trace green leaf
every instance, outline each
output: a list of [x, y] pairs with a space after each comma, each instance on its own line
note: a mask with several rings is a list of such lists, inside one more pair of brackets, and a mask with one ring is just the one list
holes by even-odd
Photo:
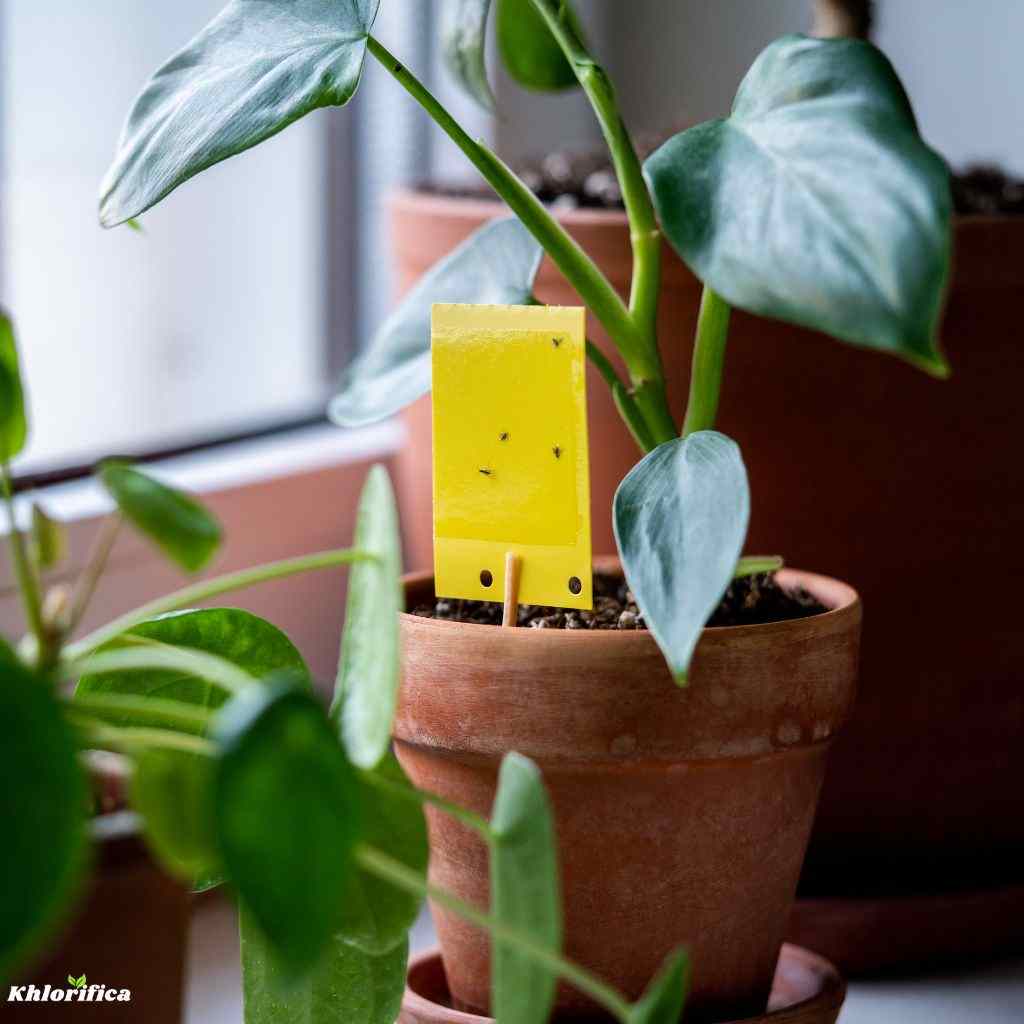
[[[534, 943], [558, 954], [562, 940], [561, 900], [554, 823], [540, 772], [531, 760], [512, 752], [503, 758], [491, 822], [493, 834], [491, 853], [491, 909], [495, 920], [531, 937]], [[499, 1024], [531, 1024], [549, 1019], [558, 976], [522, 953], [517, 947], [495, 940], [492, 967], [492, 1009]]]
[[445, 65], [465, 91], [487, 111], [495, 111], [495, 101], [488, 81], [485, 61], [486, 39], [486, 26], [492, 0], [447, 0], [442, 4], [440, 30], [442, 54]]
[[383, 419], [431, 390], [431, 307], [436, 303], [530, 304], [533, 284], [543, 256], [543, 250], [516, 218], [502, 218], [485, 223], [429, 271], [388, 318], [370, 344], [344, 376], [339, 394], [331, 401], [330, 416], [341, 426], [360, 426]]
[[777, 572], [784, 567], [784, 559], [780, 556], [743, 556], [737, 564], [734, 573], [734, 578], [739, 578], [752, 575]]
[[82, 988], [86, 987], [86, 975], [82, 974], [77, 981], [77, 987]]
[[682, 1016], [689, 988], [690, 967], [688, 955], [684, 949], [678, 949], [669, 955], [658, 974], [652, 981], [641, 998], [631, 1009], [630, 1024], [678, 1024]]
[[38, 503], [32, 502], [32, 523], [31, 534], [34, 560], [41, 570], [47, 570], [60, 563], [66, 555], [67, 543], [66, 531], [63, 525], [49, 517]]
[[20, 374], [18, 353], [12, 320], [0, 309], [0, 460], [10, 460], [23, 449], [27, 438], [27, 423], [23, 388]]
[[354, 563], [351, 568], [339, 667], [331, 712], [350, 759], [361, 768], [372, 769], [383, 759], [389, 749], [400, 678], [398, 616], [404, 605], [401, 583], [401, 539], [393, 490], [385, 467], [376, 465], [371, 468], [360, 499], [353, 546], [374, 557]]
[[[579, 84], [574, 71], [547, 25], [530, 0], [497, 0], [497, 32], [499, 49], [506, 68], [513, 79], [526, 88], [537, 91], [560, 91], [575, 87]], [[582, 39], [583, 34], [579, 19], [569, 0], [559, 0], [559, 6], [574, 33]]]
[[[363, 782], [363, 842], [382, 850], [425, 879], [429, 855], [426, 825], [422, 809], [397, 759], [390, 752], [372, 774], [380, 778], [384, 786], [374, 785], [365, 772]], [[359, 868], [352, 876], [339, 931], [340, 937], [371, 955], [382, 955], [404, 941], [421, 908], [422, 899], [392, 885], [369, 872]]]
[[[206, 652], [229, 661], [257, 679], [262, 679], [277, 671], [287, 670], [310, 686], [309, 674], [303, 658], [285, 634], [270, 623], [247, 611], [230, 607], [173, 612], [138, 624], [128, 632], [102, 646], [99, 652], [133, 646], [133, 638]], [[168, 670], [139, 670], [83, 676], [75, 689], [75, 699], [104, 695], [132, 695], [153, 699], [151, 711], [156, 720], [145, 724], [158, 724], [161, 713], [174, 711], [164, 707], [165, 702], [172, 701], [216, 710], [226, 702], [228, 695], [223, 689], [201, 677]], [[119, 725], [143, 725], [135, 708], [126, 708], [121, 715], [112, 707], [103, 716], [106, 721]], [[204, 731], [201, 724], [191, 727], [178, 721], [172, 726], [169, 714], [166, 725], [179, 731], [200, 734]]]
[[3, 823], [3, 869], [0, 876], [0, 978], [6, 978], [48, 937], [66, 912], [82, 878], [88, 850], [86, 820], [89, 794], [77, 757], [77, 744], [47, 681], [34, 676], [18, 664], [5, 659], [0, 662], [0, 777], [0, 819]]
[[715, 431], [701, 431], [660, 445], [633, 468], [619, 486], [614, 499], [614, 528], [626, 578], [650, 629], [677, 680], [682, 684], [701, 631], [734, 576], [747, 530], [750, 503], [747, 476], [737, 444]]
[[378, 0], [232, 0], [196, 38], [155, 73], [133, 106], [121, 136], [116, 157], [101, 187], [100, 220], [108, 228], [136, 217], [194, 175], [269, 138], [314, 109], [346, 104], [358, 87], [364, 59], [366, 39], [377, 12]]
[[399, 1012], [404, 992], [409, 945], [405, 938], [385, 955], [373, 956], [344, 942], [337, 936], [332, 937], [315, 967], [301, 982], [293, 983], [278, 967], [265, 939], [249, 913], [243, 907], [239, 920], [242, 964], [245, 1024], [282, 1024], [286, 1022], [356, 1024], [393, 1024]]
[[310, 693], [287, 682], [273, 682], [242, 692], [221, 710], [211, 735], [220, 748], [214, 791], [214, 808], [218, 842], [223, 864], [243, 903], [263, 932], [284, 975], [296, 978], [316, 963], [340, 921], [353, 870], [353, 849], [361, 834], [360, 784], [319, 704]]
[[194, 572], [204, 567], [217, 549], [222, 539], [222, 529], [212, 514], [192, 498], [159, 482], [126, 463], [108, 460], [98, 470], [99, 477], [122, 513], [137, 528], [151, 539], [173, 560], [188, 571]]
[[695, 273], [731, 305], [825, 332], [849, 343], [894, 353], [939, 376], [949, 372], [935, 342], [949, 265], [951, 204], [947, 167], [919, 136], [911, 107], [893, 67], [879, 50], [863, 40], [785, 37], [767, 47], [742, 81], [730, 118], [706, 123], [674, 136], [646, 161], [645, 170], [662, 226], [671, 242]]
[[146, 835], [151, 847], [170, 872], [191, 883], [198, 877], [209, 878], [220, 870], [213, 810], [212, 792], [214, 773], [210, 757], [200, 753], [164, 747], [149, 747], [140, 751], [135, 759], [131, 788], [131, 803], [144, 820]]

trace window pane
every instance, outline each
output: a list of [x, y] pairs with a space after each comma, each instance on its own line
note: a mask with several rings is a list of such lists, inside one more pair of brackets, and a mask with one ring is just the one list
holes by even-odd
[[2, 28], [2, 234], [0, 238], [0, 297], [17, 322], [32, 405], [32, 440], [19, 469], [69, 465], [112, 451], [137, 452], [232, 433], [322, 410], [327, 384], [324, 317], [327, 273], [324, 259], [325, 115], [314, 114], [241, 158], [211, 169], [143, 218], [144, 233], [98, 227], [95, 199], [130, 103], [152, 70], [185, 42], [223, 6], [223, 0], [176, 0], [172, 3], [140, 3], [135, 0], [52, 0], [6, 0]]

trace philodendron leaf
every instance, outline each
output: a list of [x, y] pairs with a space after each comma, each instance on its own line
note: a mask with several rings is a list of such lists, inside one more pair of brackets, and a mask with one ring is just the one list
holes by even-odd
[[684, 949], [677, 949], [667, 959], [640, 999], [631, 1009], [630, 1024], [678, 1024], [682, 1016], [688, 991], [690, 968], [688, 955]]
[[62, 524], [50, 518], [38, 503], [33, 502], [31, 533], [33, 557], [39, 569], [48, 570], [61, 562], [65, 557], [67, 545], [66, 532]]
[[392, 949], [378, 956], [371, 955], [333, 936], [315, 966], [301, 981], [295, 982], [282, 973], [270, 951], [267, 942], [249, 913], [243, 907], [239, 915], [245, 1024], [282, 1024], [286, 1022], [356, 1024], [393, 1024], [399, 1012], [405, 987], [409, 943], [405, 937]]
[[[506, 68], [513, 79], [526, 88], [537, 91], [560, 91], [579, 86], [576, 75], [547, 25], [530, 0], [497, 0], [497, 34], [499, 49]], [[570, 0], [559, 0], [559, 6], [564, 11], [576, 35], [582, 38], [582, 27]]]
[[487, 111], [493, 111], [495, 107], [494, 97], [488, 81], [485, 60], [487, 20], [492, 0], [444, 0], [441, 10], [441, 24], [440, 29], [443, 60], [448, 69], [465, 91]]
[[[371, 846], [388, 851], [389, 855], [425, 879], [429, 854], [426, 825], [422, 809], [397, 759], [390, 752], [373, 773], [362, 773], [363, 840]], [[371, 955], [379, 956], [401, 945], [418, 915], [423, 900], [359, 868], [352, 875], [339, 930], [340, 937]], [[377, 777], [382, 784], [374, 785], [372, 778]]]
[[883, 54], [864, 40], [786, 36], [767, 47], [742, 81], [730, 118], [701, 124], [672, 138], [647, 160], [645, 169], [662, 226], [671, 242], [698, 277], [734, 306], [822, 331], [853, 344], [892, 352], [940, 376], [949, 372], [935, 342], [950, 256], [950, 195], [947, 166], [920, 138], [910, 104], [894, 70]]
[[194, 499], [177, 490], [159, 482], [130, 465], [119, 461], [109, 461], [102, 464], [98, 472], [100, 480], [114, 499], [121, 513], [138, 529], [152, 540], [174, 561], [189, 572], [196, 572], [205, 566], [221, 543], [223, 531], [214, 516]]
[[339, 924], [353, 869], [353, 849], [362, 832], [359, 781], [319, 704], [310, 693], [285, 680], [244, 690], [220, 711], [211, 735], [219, 749], [214, 790], [214, 809], [219, 851], [226, 870], [242, 901], [260, 928], [284, 974], [296, 979], [316, 963]]
[[[305, 686], [311, 686], [308, 670], [301, 655], [284, 633], [270, 623], [247, 611], [230, 607], [173, 612], [141, 623], [98, 649], [104, 651], [130, 646], [140, 640], [204, 651], [229, 661], [258, 680], [278, 671], [288, 671]], [[216, 710], [228, 700], [228, 693], [205, 678], [169, 670], [137, 670], [84, 676], [79, 680], [75, 693], [75, 699], [103, 695], [133, 695], [154, 700], [154, 714], [158, 715], [164, 702], [173, 701]], [[121, 725], [139, 725], [138, 716], [129, 708], [120, 717], [112, 707], [103, 716], [105, 720]], [[203, 727], [177, 723], [177, 731], [203, 733]]]
[[[512, 752], [503, 759], [491, 821], [493, 836], [491, 848], [491, 912], [497, 921], [531, 937], [536, 944], [556, 953], [561, 952], [562, 932], [561, 901], [554, 823], [540, 772], [531, 760]], [[549, 1018], [558, 976], [512, 946], [495, 939], [492, 960], [492, 1009], [499, 1024], [534, 1024]]]
[[339, 393], [331, 402], [330, 415], [341, 426], [358, 426], [380, 421], [431, 390], [431, 308], [434, 303], [528, 304], [544, 251], [516, 218], [502, 218], [483, 225], [429, 271], [388, 318], [365, 351], [346, 373]]
[[359, 503], [353, 546], [373, 557], [353, 564], [350, 571], [345, 624], [331, 716], [352, 762], [365, 770], [379, 765], [389, 750], [399, 684], [399, 653], [398, 616], [404, 604], [401, 583], [401, 542], [395, 498], [386, 469], [376, 464], [369, 472]]
[[648, 625], [678, 682], [684, 683], [691, 656], [703, 628], [735, 574], [746, 533], [749, 516], [749, 494], [747, 476], [737, 444], [715, 431], [703, 431], [660, 445], [633, 468], [619, 486], [614, 499], [614, 527], [625, 575]]
[[0, 459], [10, 460], [23, 449], [27, 436], [27, 423], [16, 341], [12, 322], [4, 312], [0, 309]]
[[198, 878], [207, 879], [220, 871], [212, 799], [213, 767], [210, 757], [202, 752], [166, 747], [150, 747], [140, 751], [135, 758], [131, 784], [131, 803], [142, 817], [148, 842], [167, 869], [191, 884]]
[[314, 109], [347, 104], [359, 85], [368, 34], [377, 12], [378, 0], [232, 0], [202, 32], [156, 72], [133, 106], [121, 135], [116, 157], [101, 187], [100, 220], [108, 228], [136, 217], [194, 175], [269, 138]]
[[89, 794], [77, 758], [77, 746], [48, 681], [34, 676], [15, 661], [0, 659], [0, 720], [3, 724], [3, 740], [0, 744], [0, 819], [3, 823], [3, 869], [0, 876], [0, 980], [6, 978], [50, 933], [67, 909], [80, 880], [88, 851], [86, 821]]

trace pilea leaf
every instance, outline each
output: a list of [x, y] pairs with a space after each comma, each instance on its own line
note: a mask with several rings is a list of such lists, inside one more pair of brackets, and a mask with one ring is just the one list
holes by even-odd
[[115, 159], [101, 187], [100, 219], [108, 228], [135, 218], [194, 175], [269, 138], [314, 109], [347, 104], [359, 85], [368, 34], [376, 15], [379, 0], [232, 0], [202, 32], [156, 72], [136, 101], [123, 130]]
[[542, 248], [515, 218], [502, 218], [483, 225], [429, 271], [388, 318], [365, 351], [345, 374], [339, 394], [331, 401], [330, 414], [342, 426], [359, 426], [380, 420], [431, 391], [431, 309], [434, 303], [529, 304], [531, 300], [534, 281], [543, 256]]
[[389, 750], [399, 684], [399, 653], [398, 616], [404, 603], [401, 582], [401, 544], [396, 503], [390, 480], [384, 466], [376, 465], [370, 469], [359, 503], [353, 546], [373, 557], [351, 565], [340, 660], [331, 714], [351, 761], [361, 768], [371, 769], [378, 765]]
[[[561, 951], [562, 935], [561, 898], [554, 825], [547, 794], [538, 768], [531, 760], [512, 752], [503, 759], [491, 821], [493, 836], [491, 852], [491, 907], [493, 916], [500, 922], [530, 936], [535, 943], [556, 953]], [[511, 945], [495, 940], [492, 961], [492, 1007], [496, 1020], [504, 1024], [532, 1024], [549, 1019], [558, 976]]]
[[111, 460], [102, 464], [98, 472], [99, 478], [116, 503], [120, 511], [134, 526], [158, 545], [164, 553], [187, 571], [194, 573], [205, 566], [221, 543], [223, 531], [214, 516], [193, 498], [156, 480], [127, 463]]
[[650, 629], [677, 680], [682, 684], [700, 633], [735, 574], [747, 529], [750, 503], [747, 476], [737, 444], [715, 431], [703, 431], [660, 445], [633, 468], [620, 485], [614, 498], [614, 527], [625, 575]]
[[920, 138], [910, 104], [892, 65], [878, 49], [863, 40], [787, 36], [773, 43], [758, 57], [741, 84], [730, 118], [705, 123], [673, 137], [646, 161], [645, 170], [665, 234], [696, 275], [734, 306], [825, 332], [847, 342], [894, 353], [940, 376], [949, 372], [935, 342], [949, 265], [951, 202], [947, 166]]

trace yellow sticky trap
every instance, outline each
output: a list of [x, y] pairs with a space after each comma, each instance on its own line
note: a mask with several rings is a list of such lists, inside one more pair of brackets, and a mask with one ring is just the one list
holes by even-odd
[[437, 596], [502, 601], [506, 553], [512, 551], [522, 559], [519, 602], [590, 610], [592, 603], [589, 464], [586, 412], [585, 317], [583, 308], [435, 304], [432, 315], [432, 339], [435, 579]]

